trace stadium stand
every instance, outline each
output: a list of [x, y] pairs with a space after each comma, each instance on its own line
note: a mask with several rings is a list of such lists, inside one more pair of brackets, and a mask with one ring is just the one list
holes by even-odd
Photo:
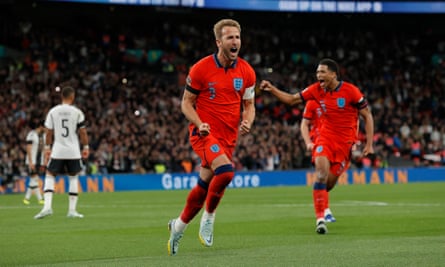
[[[375, 119], [375, 157], [362, 159], [354, 153], [353, 168], [445, 165], [445, 92], [444, 87], [445, 53], [444, 30], [437, 21], [438, 16], [371, 15], [303, 14], [206, 10], [51, 3], [25, 4], [12, 1], [1, 6], [0, 63], [0, 171], [5, 183], [24, 173], [25, 137], [31, 119], [42, 119], [50, 107], [60, 101], [55, 87], [70, 83], [78, 90], [77, 105], [86, 111], [92, 152], [88, 164], [87, 173], [129, 173], [192, 172], [199, 163], [187, 141], [187, 123], [180, 111], [181, 96], [188, 67], [198, 58], [214, 52], [216, 48], [203, 45], [213, 42], [212, 25], [220, 17], [234, 17], [244, 25], [242, 55], [256, 68], [258, 81], [264, 77], [293, 93], [313, 81], [317, 60], [323, 57], [332, 57], [342, 65], [342, 78], [358, 85], [368, 97]], [[268, 95], [258, 92], [256, 99], [257, 115], [252, 135], [241, 138], [235, 158], [236, 170], [286, 170], [312, 167], [299, 131], [302, 106], [289, 108]]]

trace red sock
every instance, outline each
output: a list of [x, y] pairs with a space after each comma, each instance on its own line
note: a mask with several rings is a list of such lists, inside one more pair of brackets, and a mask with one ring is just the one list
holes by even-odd
[[208, 185], [203, 181], [200, 178], [197, 185], [192, 189], [188, 195], [187, 199], [186, 204], [182, 212], [180, 217], [183, 222], [185, 223], [189, 223], [199, 212], [202, 208], [207, 195], [207, 189]]
[[329, 193], [327, 190], [326, 192], [325, 207], [325, 208], [329, 208]]
[[316, 217], [317, 219], [322, 218], [324, 218], [324, 211], [326, 207], [326, 201], [327, 197], [326, 184], [324, 184], [316, 182], [314, 185], [313, 192], [313, 199]]
[[210, 183], [209, 187], [208, 194], [206, 201], [206, 212], [213, 213], [217, 207], [220, 201], [224, 194], [226, 188], [233, 179], [234, 173], [232, 165], [223, 165], [215, 170], [215, 175]]

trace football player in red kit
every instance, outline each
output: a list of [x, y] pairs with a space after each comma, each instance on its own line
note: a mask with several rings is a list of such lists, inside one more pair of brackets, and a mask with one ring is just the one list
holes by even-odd
[[197, 184], [189, 193], [184, 207], [179, 217], [169, 221], [170, 238], [168, 242], [168, 255], [174, 255], [178, 252], [179, 242], [182, 237], [186, 227], [205, 205], [200, 224], [199, 237], [202, 244], [206, 246], [213, 246], [213, 232], [216, 210], [226, 188], [234, 177], [234, 169], [232, 161], [232, 157], [239, 133], [243, 135], [249, 133], [255, 117], [255, 108], [254, 104], [256, 77], [254, 70], [247, 62], [238, 56], [241, 45], [241, 27], [237, 21], [230, 19], [222, 19], [214, 25], [214, 33], [218, 49], [217, 53], [206, 56], [193, 65], [189, 72], [181, 105], [182, 112], [190, 122], [189, 131], [189, 138], [192, 148], [201, 160], [201, 167]]
[[366, 135], [366, 143], [362, 153], [366, 156], [374, 153], [373, 146], [374, 123], [372, 114], [369, 109], [367, 100], [358, 88], [349, 82], [343, 81], [338, 79], [339, 69], [338, 65], [333, 59], [322, 59], [319, 63], [316, 72], [317, 79], [318, 81], [310, 85], [302, 91], [295, 94], [290, 94], [280, 90], [273, 85], [268, 80], [263, 80], [260, 85], [260, 89], [271, 93], [284, 103], [291, 105], [299, 104], [305, 101], [314, 100], [320, 105], [323, 115], [318, 139], [315, 144], [313, 155], [314, 159], [316, 174], [316, 180], [313, 187], [313, 199], [316, 218], [316, 232], [320, 234], [324, 234], [328, 231], [324, 215], [324, 211], [326, 207], [327, 192], [334, 187], [338, 178], [345, 170], [349, 165], [352, 148], [356, 140], [358, 119], [359, 114], [364, 119]]

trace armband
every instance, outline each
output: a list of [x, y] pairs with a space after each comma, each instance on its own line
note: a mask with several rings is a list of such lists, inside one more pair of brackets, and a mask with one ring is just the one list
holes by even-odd
[[83, 147], [84, 151], [85, 149], [89, 149], [89, 145], [84, 145]]
[[362, 109], [367, 107], [368, 106], [368, 102], [366, 98], [362, 97], [364, 98], [361, 98], [359, 102], [356, 105], [357, 109], [361, 110]]
[[44, 148], [46, 150], [50, 150], [51, 149], [51, 145], [45, 145]]

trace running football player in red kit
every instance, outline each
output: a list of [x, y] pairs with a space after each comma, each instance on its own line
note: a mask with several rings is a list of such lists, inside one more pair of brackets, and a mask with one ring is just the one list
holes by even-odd
[[324, 214], [328, 194], [327, 192], [334, 187], [338, 178], [345, 170], [349, 165], [352, 148], [356, 140], [358, 123], [358, 115], [362, 117], [365, 123], [366, 139], [366, 143], [362, 153], [366, 156], [374, 153], [373, 146], [374, 123], [372, 114], [369, 109], [367, 100], [359, 89], [354, 85], [345, 81], [339, 80], [339, 66], [333, 59], [322, 59], [319, 63], [316, 72], [316, 76], [318, 81], [310, 85], [302, 91], [295, 94], [290, 94], [277, 88], [268, 81], [264, 79], [260, 85], [260, 89], [271, 93], [284, 103], [291, 105], [297, 104], [311, 100], [315, 100], [320, 105], [322, 113], [322, 120], [318, 138], [314, 146], [314, 150], [313, 154], [316, 174], [316, 180], [313, 186], [313, 199], [316, 218], [316, 232], [320, 234], [326, 234], [328, 231]]
[[214, 25], [214, 33], [218, 49], [217, 53], [204, 57], [192, 66], [188, 75], [181, 105], [182, 112], [190, 122], [189, 131], [189, 138], [192, 148], [201, 160], [201, 167], [197, 184], [189, 193], [180, 216], [169, 221], [170, 237], [168, 241], [168, 255], [177, 255], [180, 240], [187, 226], [200, 211], [205, 206], [200, 223], [199, 238], [203, 245], [208, 247], [213, 245], [213, 232], [215, 217], [215, 211], [223, 196], [226, 188], [234, 177], [234, 169], [232, 161], [232, 156], [237, 142], [238, 134], [244, 135], [249, 133], [255, 118], [255, 109], [254, 105], [256, 78], [253, 68], [244, 60], [238, 56], [241, 45], [241, 27], [237, 21], [230, 19], [222, 19]]

